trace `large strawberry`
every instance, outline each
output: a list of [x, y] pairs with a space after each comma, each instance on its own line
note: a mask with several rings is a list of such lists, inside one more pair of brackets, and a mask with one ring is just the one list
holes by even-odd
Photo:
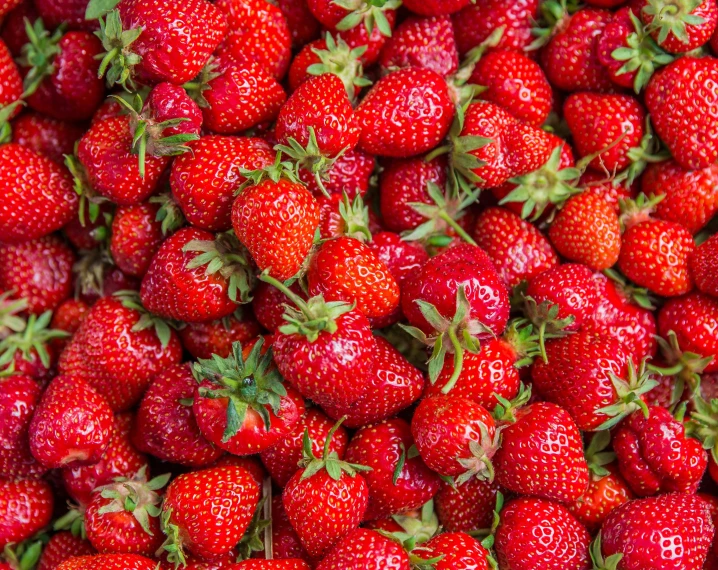
[[69, 558], [58, 566], [53, 570], [156, 570], [157, 566], [156, 560], [151, 559], [137, 554], [100, 554], [96, 555], [88, 555]]
[[0, 548], [4, 548], [12, 543], [19, 543], [30, 538], [51, 522], [54, 503], [52, 490], [49, 483], [41, 479], [0, 479]]

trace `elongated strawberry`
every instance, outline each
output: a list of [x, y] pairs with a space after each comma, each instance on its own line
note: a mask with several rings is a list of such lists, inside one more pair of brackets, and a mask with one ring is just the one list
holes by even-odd
[[54, 502], [52, 490], [49, 483], [41, 479], [0, 479], [0, 541], [0, 547], [4, 548], [12, 543], [19, 543], [30, 538], [45, 527], [51, 521]]

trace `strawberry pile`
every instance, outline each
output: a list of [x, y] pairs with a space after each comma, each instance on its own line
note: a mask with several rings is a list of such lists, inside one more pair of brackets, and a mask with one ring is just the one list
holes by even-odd
[[712, 0], [424, 0], [0, 0], [0, 570], [718, 570], [718, 241], [718, 3]]

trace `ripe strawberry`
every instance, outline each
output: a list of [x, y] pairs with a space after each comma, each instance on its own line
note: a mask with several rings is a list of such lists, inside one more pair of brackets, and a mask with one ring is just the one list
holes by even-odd
[[446, 82], [439, 74], [428, 69], [411, 68], [395, 71], [378, 81], [364, 98], [356, 111], [358, 121], [362, 131], [358, 147], [368, 153], [396, 157], [406, 157], [421, 154], [437, 146], [448, 132], [454, 116], [454, 108]]
[[64, 164], [64, 155], [73, 153], [75, 142], [81, 138], [85, 131], [81, 126], [67, 121], [55, 119], [35, 112], [26, 112], [12, 122], [12, 141], [30, 149], [37, 153], [50, 159], [59, 164]]
[[313, 16], [307, 5], [306, 0], [278, 0], [277, 5], [282, 12], [287, 22], [291, 35], [293, 47], [297, 47], [305, 44], [313, 40], [319, 35], [320, 29], [320, 24]]
[[150, 316], [130, 294], [124, 297], [103, 298], [94, 305], [62, 354], [59, 368], [62, 374], [82, 378], [106, 398], [113, 410], [118, 411], [126, 410], [138, 402], [155, 373], [180, 361], [182, 352], [177, 334], [169, 328], [167, 324]]
[[613, 510], [603, 524], [600, 537], [592, 547], [592, 558], [598, 567], [619, 567], [626, 570], [641, 570], [648, 567], [658, 570], [700, 570], [703, 566], [714, 532], [708, 506], [704, 500], [693, 494], [667, 494], [654, 497], [633, 500]]
[[112, 410], [105, 399], [80, 377], [66, 375], [56, 377], [45, 392], [37, 406], [29, 427], [30, 447], [33, 456], [42, 464], [50, 468], [91, 464], [99, 460], [110, 442], [113, 421]]
[[[362, 48], [366, 46], [365, 51], [361, 54], [360, 59], [364, 66], [370, 66], [374, 64], [378, 61], [382, 49], [389, 35], [385, 34], [378, 26], [373, 26], [370, 32], [366, 23], [346, 30], [332, 30], [330, 32], [336, 42], [343, 41], [352, 49]], [[383, 13], [386, 18], [389, 28], [393, 30], [396, 20], [396, 13], [393, 9]], [[388, 31], [385, 26], [384, 31]]]
[[[364, 196], [369, 189], [370, 181], [375, 166], [374, 157], [358, 149], [352, 149], [335, 158], [324, 175], [320, 179], [325, 190], [331, 196], [335, 195], [342, 196], [346, 194], [351, 201], [358, 196]], [[298, 173], [300, 179], [314, 195], [320, 197], [324, 196], [315, 176], [309, 170], [301, 168]]]
[[26, 148], [14, 143], [0, 145], [0, 194], [3, 198], [3, 205], [0, 209], [0, 242], [13, 243], [43, 237], [62, 227], [77, 214], [78, 196], [73, 190], [72, 179], [62, 167]]
[[469, 4], [470, 0], [431, 0], [427, 1], [415, 0], [407, 0], [402, 4], [414, 13], [426, 16], [435, 16], [451, 14], [457, 12]]
[[689, 261], [691, 272], [697, 288], [702, 292], [714, 297], [718, 297], [718, 237], [713, 236], [696, 248]]
[[538, 498], [518, 498], [509, 502], [500, 513], [501, 520], [495, 535], [495, 547], [498, 563], [508, 570], [520, 570], [539, 566], [569, 570], [585, 570], [590, 567], [589, 549], [590, 543], [590, 536], [585, 527], [575, 519], [564, 506]]
[[[589, 474], [578, 427], [567, 411], [554, 404], [543, 402], [534, 403], [514, 411], [507, 401], [503, 401], [498, 414], [498, 425], [505, 426], [502, 432], [502, 442], [493, 459], [497, 482], [500, 486], [513, 492], [559, 502], [573, 502], [585, 492], [588, 486]], [[525, 392], [518, 397], [527, 402], [530, 393]]]
[[612, 267], [618, 260], [621, 248], [621, 228], [617, 213], [611, 205], [595, 193], [585, 192], [568, 199], [564, 206], [555, 217], [549, 229], [549, 237], [553, 245], [562, 256], [572, 261], [584, 264], [593, 270], [599, 271]]
[[231, 566], [237, 570], [310, 570], [311, 568], [303, 559], [275, 559], [270, 561], [264, 560], [247, 560], [240, 562]]
[[53, 534], [50, 538], [48, 542], [44, 547], [37, 564], [37, 570], [55, 570], [62, 563], [69, 558], [96, 554], [95, 550], [88, 541], [75, 536], [70, 531], [64, 531]]
[[201, 467], [211, 464], [222, 455], [223, 451], [210, 443], [201, 434], [191, 407], [182, 402], [194, 396], [197, 384], [191, 372], [191, 367], [186, 364], [177, 364], [160, 371], [155, 375], [140, 404], [132, 431], [132, 440], [137, 449], [150, 454], [164, 461], [195, 467]]
[[232, 225], [238, 239], [246, 246], [259, 269], [282, 281], [294, 276], [301, 268], [312, 246], [316, 228], [319, 222], [319, 211], [315, 198], [297, 179], [291, 171], [291, 163], [280, 162], [282, 154], [278, 153], [274, 164], [262, 170], [241, 172], [249, 178], [232, 205]]
[[690, 1], [674, 4], [665, 0], [642, 0], [637, 3], [637, 7], [641, 7], [640, 16], [644, 24], [651, 30], [651, 34], [661, 48], [671, 53], [679, 54], [692, 51], [708, 43], [715, 30], [718, 23], [718, 9], [715, 0]]
[[98, 23], [93, 20], [86, 20], [85, 15], [88, 2], [85, 0], [38, 0], [35, 3], [38, 11], [44, 22], [50, 27], [55, 28], [64, 23], [71, 29], [81, 29], [94, 30], [99, 27]]
[[180, 338], [185, 349], [196, 358], [210, 359], [214, 353], [225, 359], [231, 352], [233, 342], [239, 342], [245, 344], [255, 339], [260, 333], [260, 325], [250, 312], [240, 307], [231, 315], [220, 320], [202, 323], [189, 323], [178, 331]]
[[476, 478], [472, 478], [464, 483], [453, 487], [448, 483], [442, 482], [439, 492], [433, 497], [439, 521], [444, 529], [449, 532], [466, 532], [491, 527], [498, 488], [496, 483]]
[[421, 546], [415, 553], [420, 555], [423, 560], [438, 560], [432, 564], [435, 570], [458, 570], [464, 568], [472, 568], [476, 570], [489, 570], [490, 566], [489, 562], [490, 554], [478, 540], [462, 532], [439, 534]]
[[227, 21], [221, 10], [206, 0], [166, 0], [159, 11], [155, 5], [136, 0], [122, 0], [117, 8], [100, 20], [101, 30], [98, 34], [107, 52], [100, 65], [100, 74], [107, 74], [108, 84], [133, 85], [134, 81], [152, 84], [166, 81], [180, 86], [198, 74], [227, 32]]
[[606, 173], [601, 173], [590, 170], [588, 170], [581, 175], [579, 182], [579, 187], [586, 193], [594, 194], [600, 197], [612, 206], [618, 214], [620, 211], [619, 201], [636, 197], [638, 193], [638, 186], [636, 182], [629, 184], [627, 179], [625, 180], [614, 177], [606, 177]]
[[50, 523], [52, 517], [54, 501], [51, 487], [47, 482], [41, 479], [0, 479], [0, 548], [4, 548], [12, 543], [19, 543], [30, 538]]
[[718, 159], [718, 144], [712, 140], [711, 134], [715, 128], [716, 120], [711, 113], [711, 88], [718, 78], [718, 60], [712, 57], [696, 58], [686, 56], [679, 58], [656, 73], [651, 79], [645, 92], [645, 103], [649, 112], [657, 134], [668, 148], [676, 161], [685, 169], [699, 169], [708, 167]]
[[275, 494], [272, 500], [271, 510], [272, 524], [272, 536], [273, 548], [275, 559], [284, 559], [299, 558], [311, 564], [312, 560], [302, 546], [298, 536], [292, 527], [283, 506], [282, 496]]
[[340, 421], [328, 434], [321, 458], [315, 457], [307, 431], [304, 437], [304, 457], [299, 468], [286, 485], [282, 497], [284, 507], [291, 524], [308, 554], [314, 559], [321, 558], [338, 542], [359, 526], [368, 505], [368, 487], [363, 477], [357, 475], [357, 471], [367, 471], [367, 467], [347, 463], [339, 459], [336, 453], [330, 451], [330, 444], [333, 434], [342, 422]]
[[55, 570], [156, 570], [157, 564], [155, 560], [134, 554], [97, 554], [99, 555], [73, 557], [68, 559], [55, 568]]
[[316, 568], [320, 570], [362, 570], [373, 567], [389, 570], [406, 570], [410, 569], [409, 556], [399, 543], [373, 530], [358, 528], [351, 532], [333, 547]]
[[3, 17], [19, 5], [23, 0], [3, 0], [3, 2], [0, 6], [0, 17]]
[[256, 509], [259, 497], [259, 489], [249, 472], [240, 467], [227, 466], [210, 468], [180, 475], [170, 483], [166, 491], [162, 507], [162, 525], [167, 538], [165, 548], [169, 553], [169, 561], [182, 563], [185, 559], [185, 552], [208, 559], [216, 558], [230, 552], [240, 540], [248, 526]]
[[374, 5], [367, 1], [354, 2], [347, 6], [328, 0], [307, 0], [307, 4], [315, 18], [327, 28], [343, 30], [359, 27], [359, 24], [363, 24], [370, 30], [376, 26], [384, 36], [391, 36], [391, 26], [393, 26], [393, 12], [398, 8], [399, 3], [392, 0], [380, 5]]
[[[297, 308], [282, 292], [266, 282], [259, 282], [253, 292], [252, 307], [253, 312], [260, 324], [271, 333], [275, 333], [285, 322], [282, 317], [285, 311], [285, 304], [290, 306], [293, 310]], [[289, 288], [292, 293], [299, 296], [302, 300], [306, 300], [306, 297], [296, 281]]]
[[116, 212], [112, 222], [112, 228], [110, 240], [110, 252], [115, 263], [125, 274], [141, 278], [146, 272], [152, 259], [164, 238], [161, 221], [156, 220], [160, 207], [150, 202], [143, 203], [119, 208]]

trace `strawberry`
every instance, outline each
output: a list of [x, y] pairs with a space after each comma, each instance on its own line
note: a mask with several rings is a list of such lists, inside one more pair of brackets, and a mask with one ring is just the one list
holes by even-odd
[[[499, 426], [505, 426], [502, 432], [502, 442], [493, 459], [497, 482], [502, 487], [513, 492], [561, 502], [573, 502], [587, 490], [589, 477], [588, 467], [583, 451], [580, 433], [574, 421], [568, 412], [555, 404], [543, 402], [534, 403], [514, 411], [505, 399], [497, 412]], [[526, 402], [531, 392], [525, 392], [518, 397]]]
[[14, 143], [0, 145], [0, 194], [3, 198], [3, 206], [0, 210], [0, 242], [13, 243], [43, 237], [60, 228], [76, 215], [78, 202], [77, 196], [73, 190], [72, 179], [62, 167], [26, 148]]
[[[357, 195], [364, 196], [368, 191], [375, 164], [373, 156], [357, 149], [353, 149], [337, 156], [320, 179], [323, 187], [331, 196], [335, 195], [342, 196], [346, 194], [349, 199], [354, 199]], [[316, 178], [309, 170], [301, 168], [298, 173], [300, 179], [315, 196], [324, 196]]]
[[307, 0], [307, 4], [315, 18], [327, 28], [345, 30], [358, 27], [361, 22], [371, 32], [375, 26], [385, 36], [391, 36], [391, 29], [393, 25], [393, 13], [399, 6], [399, 2], [391, 0], [377, 6], [364, 0], [345, 2], [334, 2], [330, 0]]
[[40, 15], [45, 23], [49, 26], [53, 28], [57, 27], [64, 23], [72, 29], [83, 29], [94, 30], [99, 27], [96, 21], [84, 19], [88, 3], [87, 0], [38, 0], [35, 4]]
[[310, 570], [311, 567], [302, 559], [276, 559], [271, 561], [263, 560], [246, 560], [232, 566], [238, 570]]
[[3, 0], [2, 4], [0, 4], [0, 17], [4, 17], [8, 13], [20, 4], [23, 0]]
[[316, 568], [320, 570], [361, 570], [373, 567], [389, 570], [406, 570], [410, 569], [409, 556], [401, 545], [395, 541], [373, 530], [358, 528], [351, 532], [333, 547]]
[[[19, 57], [22, 52], [22, 48], [28, 41], [25, 24], [25, 17], [31, 22], [35, 21], [40, 17], [34, 2], [30, 4], [26, 2], [13, 0], [4, 0], [0, 7], [0, 16], [3, 20], [2, 33], [2, 40], [9, 50], [13, 57]], [[21, 86], [19, 92], [23, 92]], [[7, 14], [4, 10], [8, 10]]]
[[30, 107], [54, 118], [65, 120], [88, 120], [104, 99], [105, 91], [102, 79], [98, 75], [98, 56], [103, 52], [101, 42], [91, 33], [84, 31], [56, 32], [51, 35], [44, 27], [42, 20], [37, 20], [32, 26], [26, 23], [29, 41], [22, 49], [21, 67], [24, 77], [25, 96]]
[[249, 312], [240, 307], [231, 315], [220, 320], [202, 323], [189, 323], [178, 331], [184, 347], [193, 357], [208, 359], [214, 354], [224, 358], [230, 355], [233, 342], [249, 343], [260, 334], [260, 325]]
[[98, 555], [73, 557], [68, 559], [55, 568], [55, 570], [156, 570], [157, 566], [156, 561], [136, 554], [100, 554]]
[[276, 559], [286, 559], [297, 558], [305, 561], [311, 564], [311, 559], [302, 546], [296, 533], [292, 527], [284, 509], [282, 495], [274, 495], [271, 507], [273, 552]]
[[362, 132], [358, 147], [368, 153], [394, 157], [406, 157], [421, 154], [434, 148], [448, 132], [454, 116], [454, 108], [446, 82], [441, 76], [432, 70], [419, 68], [409, 68], [395, 71], [378, 81], [364, 98], [356, 110], [356, 115]]
[[6, 325], [8, 329], [0, 342], [0, 372], [16, 372], [41, 381], [45, 386], [55, 374], [59, 346], [55, 341], [68, 337], [66, 332], [49, 328], [51, 312], [47, 311], [39, 316], [31, 315], [26, 321], [17, 317], [14, 313], [24, 309], [27, 301], [21, 300], [15, 303], [10, 302], [8, 309], [10, 320]]
[[304, 45], [314, 39], [319, 35], [320, 27], [319, 23], [313, 16], [307, 5], [306, 0], [278, 0], [277, 5], [282, 12], [286, 20], [291, 34], [293, 47]]
[[426, 16], [437, 16], [451, 14], [457, 12], [469, 4], [471, 0], [450, 0], [446, 1], [434, 0], [425, 1], [417, 0], [407, 0], [402, 4], [414, 13]]
[[54, 503], [52, 490], [49, 484], [41, 479], [0, 479], [0, 532], [0, 548], [4, 548], [11, 543], [19, 543], [31, 537], [50, 523], [52, 516]]
[[627, 570], [639, 570], [650, 567], [659, 570], [700, 570], [703, 566], [714, 532], [708, 506], [704, 500], [693, 494], [667, 494], [654, 497], [633, 500], [613, 510], [603, 524], [600, 537], [592, 546], [591, 556], [598, 568], [621, 568]]
[[109, 444], [112, 432], [113, 418], [111, 408], [105, 399], [80, 377], [76, 376], [62, 375], [55, 378], [43, 395], [37, 406], [29, 427], [31, 453], [40, 463], [50, 468], [91, 464], [98, 461]]
[[48, 542], [44, 547], [37, 564], [37, 570], [55, 570], [61, 563], [70, 558], [95, 554], [95, 550], [87, 541], [75, 536], [70, 531], [64, 531], [53, 534], [50, 538]]
[[618, 216], [614, 208], [604, 199], [594, 193], [586, 191], [568, 199], [564, 206], [556, 215], [549, 229], [549, 237], [556, 250], [565, 258], [585, 265], [591, 269], [598, 271], [610, 268], [618, 261], [621, 248], [621, 229]]
[[208, 559], [216, 558], [230, 552], [240, 540], [250, 523], [259, 499], [259, 489], [249, 472], [242, 468], [229, 466], [209, 468], [180, 475], [170, 483], [166, 491], [162, 507], [162, 527], [168, 538], [164, 547], [169, 553], [169, 561], [182, 563], [185, 559], [185, 552]]
[[[253, 292], [252, 307], [253, 312], [258, 322], [267, 330], [274, 334], [285, 322], [283, 316], [285, 309], [285, 304], [296, 310], [296, 306], [281, 291], [264, 282], [259, 282]], [[288, 287], [292, 293], [298, 296], [303, 300], [306, 300], [306, 296], [296, 282]]]
[[691, 51], [707, 44], [715, 30], [718, 23], [718, 7], [715, 0], [691, 0], [672, 3], [665, 0], [643, 0], [637, 3], [639, 7], [643, 5], [640, 11], [640, 16], [645, 25], [651, 30], [651, 34], [661, 48], [669, 52], [678, 54]]
[[71, 249], [55, 236], [51, 235], [46, 237], [15, 244], [0, 245], [0, 288], [14, 291], [17, 296], [26, 299], [28, 312], [39, 315], [47, 310], [53, 310], [63, 301], [69, 297], [71, 292], [72, 268], [75, 258]]
[[85, 16], [92, 18], [100, 17], [100, 30], [98, 34], [107, 53], [100, 64], [100, 74], [107, 75], [108, 84], [133, 85], [135, 80], [144, 83], [157, 83], [165, 81], [178, 85], [185, 83], [197, 75], [226, 34], [227, 22], [222, 10], [205, 0], [165, 0], [160, 7], [137, 0], [122, 0], [117, 7], [103, 18], [100, 10], [93, 10]]
[[590, 535], [584, 526], [576, 520], [564, 506], [538, 498], [517, 498], [507, 503], [500, 513], [501, 520], [495, 535], [495, 547], [498, 563], [508, 570], [522, 570], [539, 566], [569, 570], [585, 570], [590, 568], [589, 548], [590, 544]]
[[183, 465], [202, 467], [211, 464], [222, 455], [223, 451], [210, 443], [201, 434], [191, 407], [186, 404], [185, 400], [193, 398], [197, 384], [191, 372], [191, 367], [186, 364], [177, 364], [160, 371], [155, 375], [144, 396], [138, 410], [132, 433], [132, 441], [139, 450], [150, 454], [162, 460]]
[[586, 193], [595, 194], [611, 205], [618, 214], [620, 212], [619, 201], [631, 198], [635, 198], [638, 193], [638, 186], [635, 181], [629, 185], [627, 178], [626, 180], [616, 177], [607, 177], [605, 173], [601, 173], [587, 169], [581, 176], [579, 180], [579, 187]]
[[400, 287], [411, 275], [428, 261], [429, 256], [425, 249], [418, 243], [404, 240], [396, 233], [385, 231], [381, 231], [372, 235], [372, 239], [367, 244], [379, 260], [385, 264]]
[[138, 402], [155, 373], [181, 361], [181, 346], [176, 333], [169, 328], [167, 324], [149, 315], [132, 295], [121, 297], [103, 298], [94, 305], [62, 354], [60, 365], [60, 373], [84, 379], [104, 397], [115, 411], [128, 409]]
[[335, 452], [330, 451], [330, 444], [333, 434], [340, 425], [341, 421], [328, 433], [322, 456], [318, 458], [314, 455], [307, 431], [304, 435], [304, 457], [299, 468], [287, 483], [282, 495], [283, 504], [291, 524], [308, 554], [314, 559], [321, 558], [336, 544], [357, 527], [362, 520], [368, 504], [368, 487], [363, 477], [357, 475], [357, 471], [365, 471], [370, 469], [360, 465], [350, 464], [340, 460]]
[[691, 272], [697, 288], [702, 292], [714, 297], [718, 297], [718, 270], [718, 238], [713, 236], [707, 240], [695, 249], [689, 260]]
[[498, 488], [495, 482], [473, 478], [460, 485], [452, 486], [448, 483], [442, 482], [439, 492], [434, 496], [434, 502], [439, 520], [443, 528], [450, 532], [466, 532], [491, 527]]
[[420, 555], [422, 560], [436, 560], [432, 563], [435, 570], [458, 570], [466, 568], [472, 568], [476, 570], [487, 570], [491, 567], [489, 562], [490, 554], [478, 540], [462, 532], [439, 534], [413, 552]]
[[190, 322], [203, 322], [224, 318], [235, 311], [239, 302], [248, 302], [252, 277], [248, 272], [248, 260], [241, 245], [231, 232], [215, 235], [206, 231], [188, 227], [179, 230], [163, 242], [151, 262], [148, 270], [143, 279], [140, 294], [143, 305], [152, 313], [162, 317]]
[[241, 62], [246, 61], [255, 62], [265, 68], [274, 78], [281, 79], [288, 69], [291, 57], [291, 35], [287, 22], [280, 8], [276, 6], [260, 0], [220, 0], [214, 5], [226, 15], [228, 26], [228, 33], [215, 52], [220, 56], [228, 56], [232, 59]]
[[110, 252], [115, 263], [125, 274], [136, 277], [141, 277], [146, 273], [152, 259], [164, 238], [163, 225], [157, 218], [160, 207], [150, 201], [135, 205], [120, 207], [116, 212], [112, 222], [112, 227], [110, 241]]
[[281, 376], [273, 365], [271, 352], [263, 354], [264, 339], [260, 336], [258, 341], [249, 349], [243, 351], [240, 343], [233, 343], [231, 355], [224, 359], [216, 355], [206, 360], [200, 359], [193, 365], [193, 373], [198, 383], [193, 404], [193, 412], [201, 433], [210, 443], [235, 455], [250, 455], [268, 449], [289, 435], [304, 413], [304, 400], [294, 389], [283, 385]]
[[712, 57], [696, 58], [686, 56], [678, 59], [657, 72], [651, 79], [645, 91], [645, 104], [649, 112], [657, 134], [668, 148], [676, 161], [686, 169], [699, 169], [708, 167], [718, 159], [718, 144], [714, 143], [710, 135], [716, 123], [710, 111], [712, 86], [718, 77], [718, 60]]
[[12, 122], [12, 141], [30, 149], [37, 153], [50, 159], [59, 164], [64, 164], [64, 155], [73, 153], [75, 143], [84, 133], [84, 129], [77, 124], [52, 118], [35, 112], [26, 112]]
[[[378, 61], [382, 49], [385, 44], [388, 37], [378, 26], [373, 26], [371, 30], [365, 25], [358, 25], [354, 27], [346, 30], [332, 30], [330, 32], [336, 42], [343, 41], [352, 49], [362, 48], [366, 45], [366, 48], [360, 56], [361, 63], [365, 66], [370, 66]], [[389, 28], [393, 29], [396, 21], [396, 13], [393, 9], [383, 13], [386, 18]]]
[[101, 553], [125, 553], [151, 556], [162, 546], [163, 538], [158, 517], [161, 498], [157, 492], [167, 484], [171, 474], [162, 475], [149, 481], [144, 468], [131, 478], [117, 478], [114, 483], [98, 487], [84, 514], [84, 522], [88, 540]]

